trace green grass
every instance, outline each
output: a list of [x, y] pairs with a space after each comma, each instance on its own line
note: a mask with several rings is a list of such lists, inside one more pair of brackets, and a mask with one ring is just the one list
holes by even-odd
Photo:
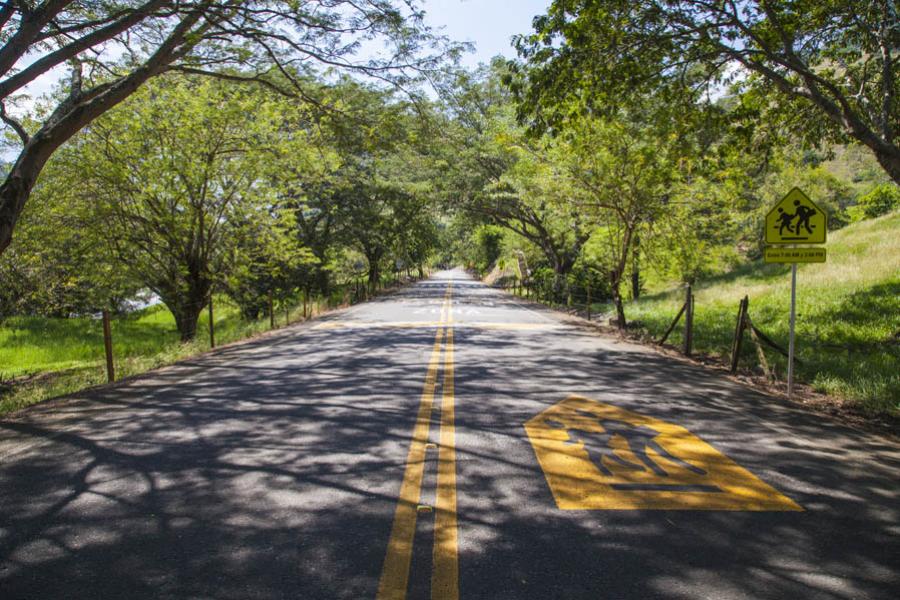
[[[849, 400], [870, 414], [900, 413], [900, 226], [900, 212], [861, 222], [829, 235], [827, 263], [802, 265], [798, 268], [797, 355], [803, 363], [797, 366], [798, 379], [812, 385], [814, 389]], [[727, 358], [730, 351], [740, 298], [750, 296], [749, 312], [755, 325], [781, 345], [787, 347], [789, 331], [790, 266], [753, 263], [701, 283], [695, 287], [695, 350]], [[657, 339], [666, 330], [683, 302], [684, 290], [675, 287], [652, 293], [626, 305], [626, 315]], [[752, 366], [757, 364], [755, 349], [747, 337], [741, 357], [741, 365]], [[785, 376], [786, 362], [779, 354], [767, 350], [767, 357], [781, 379]], [[680, 325], [669, 339], [673, 344], [681, 343]]]
[[[77, 391], [106, 381], [105, 360], [101, 320], [89, 318], [50, 318], [17, 316], [4, 319], [0, 325], [0, 415], [10, 412], [55, 396]], [[172, 314], [161, 304], [124, 316], [113, 317], [112, 334], [117, 378], [138, 374], [209, 349], [208, 328], [208, 314], [204, 311], [200, 319], [197, 338], [189, 344], [181, 344]], [[215, 300], [215, 330], [217, 346], [249, 337], [269, 329], [269, 317], [253, 321], [243, 321], [236, 306], [224, 296]], [[289, 308], [291, 322], [302, 319], [302, 305]], [[283, 326], [285, 321], [284, 310], [276, 308], [276, 326]]]

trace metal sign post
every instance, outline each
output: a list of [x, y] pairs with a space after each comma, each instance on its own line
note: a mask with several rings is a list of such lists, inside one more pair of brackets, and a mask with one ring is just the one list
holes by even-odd
[[788, 377], [787, 390], [788, 398], [791, 399], [793, 395], [793, 379], [794, 374], [793, 370], [794, 364], [795, 340], [796, 304], [797, 265], [798, 263], [792, 263], [791, 288], [790, 325], [788, 356], [788, 370], [787, 379]]
[[817, 263], [826, 261], [826, 252], [824, 247], [797, 246], [796, 244], [825, 244], [827, 236], [827, 214], [817, 206], [800, 189], [794, 188], [766, 214], [764, 240], [769, 246], [765, 249], [764, 258], [766, 263], [791, 263], [791, 289], [787, 378], [787, 397], [792, 399], [794, 388], [794, 371], [797, 277], [798, 263]]

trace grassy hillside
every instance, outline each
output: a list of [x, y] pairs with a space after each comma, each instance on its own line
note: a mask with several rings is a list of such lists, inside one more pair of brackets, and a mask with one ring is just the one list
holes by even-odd
[[[829, 235], [827, 263], [800, 265], [798, 275], [797, 355], [803, 363], [797, 366], [798, 378], [818, 390], [850, 400], [871, 413], [900, 413], [900, 212], [860, 222]], [[749, 296], [751, 318], [760, 329], [786, 348], [789, 328], [790, 266], [755, 263], [701, 283], [696, 287], [695, 348], [700, 352], [728, 356], [736, 320], [738, 303], [743, 296]], [[660, 336], [674, 317], [683, 300], [683, 290], [675, 288], [650, 294], [625, 307], [629, 318], [638, 321], [654, 336]], [[779, 379], [784, 377], [786, 362], [778, 353], [766, 352], [770, 363], [774, 363]], [[751, 343], [745, 343], [741, 359], [741, 365], [756, 365], [755, 350]], [[680, 331], [669, 338], [678, 344]]]

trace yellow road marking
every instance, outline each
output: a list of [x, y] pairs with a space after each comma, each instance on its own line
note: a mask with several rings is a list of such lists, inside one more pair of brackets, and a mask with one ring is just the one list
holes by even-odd
[[[397, 505], [377, 595], [378, 600], [403, 600], [406, 596], [416, 527], [417, 511], [426, 512], [426, 507], [419, 504], [427, 448], [434, 445], [427, 442], [430, 428], [430, 414], [433, 406], [437, 376], [441, 355], [445, 324], [449, 325], [451, 320], [451, 288], [448, 284], [427, 372]], [[444, 387], [442, 396], [440, 440], [438, 463], [438, 487], [436, 501], [434, 561], [432, 579], [432, 599], [437, 600], [456, 600], [458, 596], [458, 561], [456, 513], [453, 366], [452, 328], [446, 327], [447, 343], [444, 368]]]
[[425, 445], [428, 439], [432, 406], [437, 375], [440, 360], [443, 329], [439, 329], [436, 334], [433, 348], [429, 363], [411, 443], [408, 452], [404, 477], [402, 482], [377, 596], [379, 600], [400, 600], [406, 597], [416, 523], [416, 514], [420, 498], [426, 451]]
[[[315, 325], [313, 329], [321, 330], [342, 329], [369, 329], [382, 328], [387, 329], [396, 328], [400, 329], [407, 328], [430, 328], [443, 326], [442, 321], [400, 322], [375, 322], [353, 321], [332, 321]], [[514, 323], [492, 322], [469, 322], [467, 323], [454, 323], [455, 328], [495, 329], [500, 330], [539, 330], [557, 328], [562, 326], [549, 323]]]
[[591, 509], [614, 510], [637, 509], [762, 511], [802, 511], [801, 507], [683, 427], [586, 398], [571, 396], [534, 417], [525, 424], [525, 428], [559, 509]]
[[453, 327], [448, 327], [445, 346], [443, 395], [442, 401], [437, 480], [436, 509], [433, 554], [433, 567], [431, 593], [432, 600], [456, 600], [459, 596], [458, 545], [456, 479], [454, 371]]

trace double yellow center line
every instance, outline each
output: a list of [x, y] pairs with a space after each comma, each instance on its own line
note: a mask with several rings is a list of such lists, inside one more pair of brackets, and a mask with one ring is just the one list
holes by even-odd
[[437, 473], [431, 594], [432, 600], [457, 600], [459, 596], [458, 549], [456, 479], [454, 365], [451, 286], [449, 282], [441, 310], [441, 315], [429, 362], [405, 469], [377, 595], [377, 600], [404, 600], [407, 593], [419, 505], [438, 375], [443, 350], [444, 362]]

